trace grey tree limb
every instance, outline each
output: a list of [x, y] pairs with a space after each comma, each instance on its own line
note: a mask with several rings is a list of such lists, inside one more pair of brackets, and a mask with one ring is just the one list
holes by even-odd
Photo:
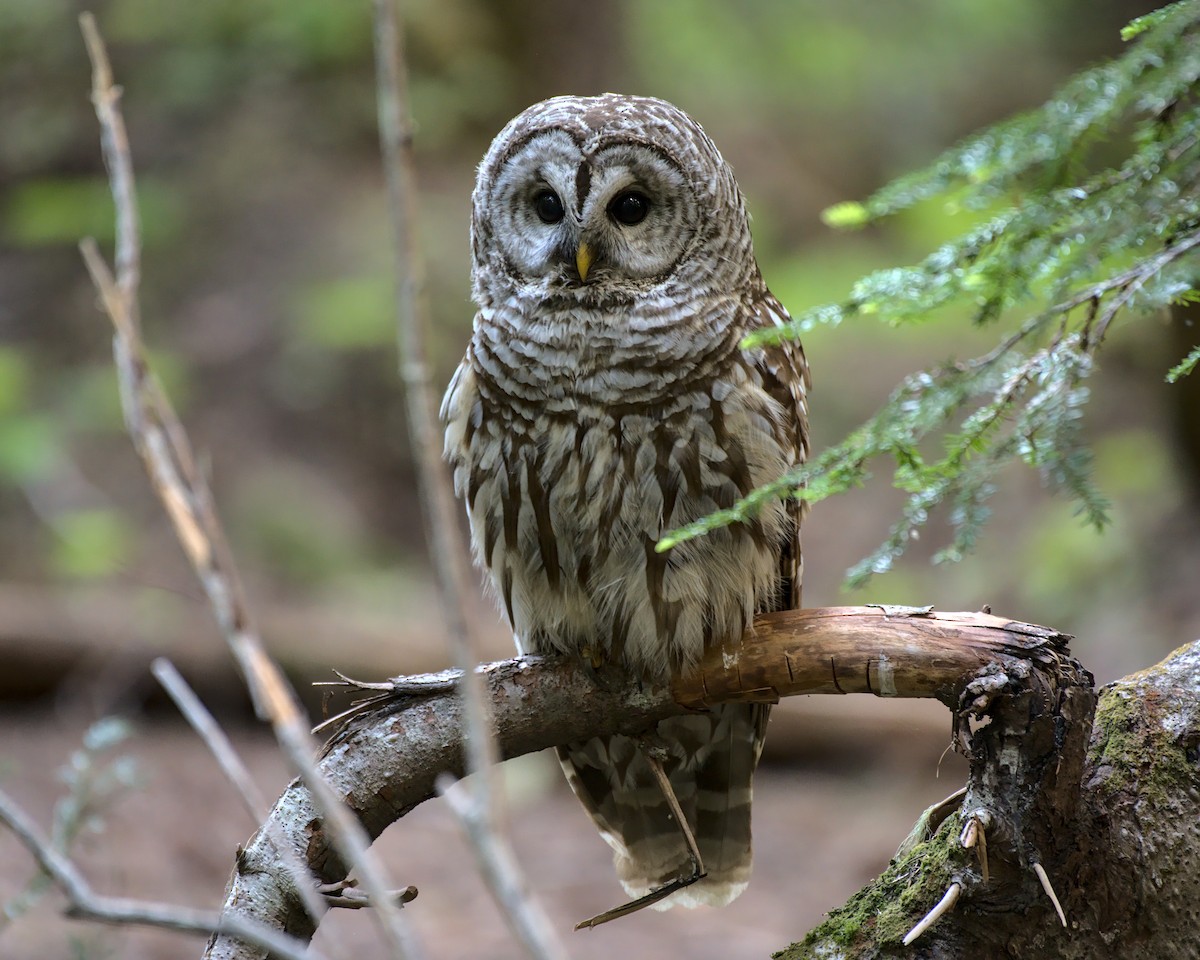
[[101, 141], [116, 210], [117, 273], [115, 278], [91, 237], [80, 244], [84, 260], [114, 330], [114, 353], [125, 423], [156, 493], [172, 523], [178, 539], [208, 597], [213, 614], [246, 683], [260, 717], [269, 721], [284, 754], [306, 779], [330, 829], [329, 834], [355, 866], [376, 905], [376, 918], [394, 956], [416, 960], [422, 952], [393, 898], [387, 873], [370, 851], [367, 836], [317, 774], [312, 759], [314, 745], [293, 689], [262, 643], [246, 603], [240, 577], [205, 479], [183, 426], [150, 369], [140, 331], [138, 304], [140, 238], [132, 162], [119, 104], [120, 88], [116, 86], [104, 42], [93, 17], [86, 12], [79, 20], [93, 67], [93, 101], [101, 129]]

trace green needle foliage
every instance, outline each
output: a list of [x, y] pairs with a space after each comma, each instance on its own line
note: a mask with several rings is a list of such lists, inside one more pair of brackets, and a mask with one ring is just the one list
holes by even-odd
[[[937, 505], [949, 505], [953, 536], [934, 561], [958, 560], [973, 547], [986, 520], [997, 468], [1018, 457], [1073, 500], [1086, 523], [1105, 525], [1107, 504], [1090, 479], [1090, 455], [1080, 431], [1088, 377], [1114, 320], [1143, 316], [1200, 295], [1200, 104], [1195, 95], [1200, 69], [1200, 0], [1185, 0], [1140, 18], [1121, 33], [1134, 42], [1127, 54], [1075, 76], [1043, 107], [1004, 121], [965, 140], [925, 168], [894, 181], [863, 203], [842, 203], [825, 212], [827, 224], [845, 228], [870, 224], [934, 197], [964, 209], [998, 211], [987, 222], [936, 250], [914, 266], [877, 271], [855, 283], [846, 301], [807, 309], [785, 328], [755, 334], [743, 344], [748, 348], [776, 343], [813, 328], [868, 314], [889, 325], [919, 323], [947, 304], [969, 305], [976, 324], [996, 327], [998, 344], [983, 356], [921, 372], [904, 381], [874, 416], [812, 462], [753, 492], [735, 506], [668, 535], [658, 544], [660, 551], [725, 524], [744, 521], [770, 499], [793, 496], [813, 503], [862, 484], [873, 461], [884, 457], [893, 464], [893, 484], [909, 498], [884, 543], [847, 573], [851, 587], [890, 569]], [[1166, 375], [1173, 382], [1200, 363], [1199, 347]]]

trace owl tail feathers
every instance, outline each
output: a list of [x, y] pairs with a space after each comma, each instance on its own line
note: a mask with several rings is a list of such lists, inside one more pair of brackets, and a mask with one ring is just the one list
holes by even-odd
[[[680, 798], [696, 839], [705, 874], [702, 878], [652, 905], [658, 911], [673, 907], [724, 906], [741, 894], [748, 886], [752, 864], [751, 829], [751, 787], [749, 779], [754, 769], [751, 765], [738, 779], [741, 783], [724, 783], [719, 790], [706, 790], [700, 783], [693, 787], [690, 797], [686, 795], [688, 784], [678, 783], [679, 776], [671, 778], [686, 796]], [[640, 897], [676, 879], [688, 876], [693, 865], [681, 833], [672, 819], [659, 827], [663, 832], [634, 839], [629, 845], [613, 844], [615, 868], [622, 886], [631, 897]]]
[[[765, 705], [729, 704], [707, 712], [663, 720], [657, 728], [657, 739], [670, 755], [665, 765], [672, 789], [695, 838], [706, 876], [650, 905], [660, 910], [675, 906], [726, 905], [747, 887], [751, 868], [751, 813], [752, 779], [759, 754], [768, 711]], [[693, 862], [683, 835], [636, 740], [614, 735], [571, 745], [558, 751], [569, 782], [612, 848], [618, 877], [626, 892], [636, 900], [690, 875]]]

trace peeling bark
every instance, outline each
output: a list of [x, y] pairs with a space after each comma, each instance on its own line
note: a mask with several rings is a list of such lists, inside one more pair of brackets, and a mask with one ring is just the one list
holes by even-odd
[[[954, 710], [958, 743], [972, 755], [971, 782], [963, 809], [978, 812], [993, 824], [992, 883], [986, 891], [971, 878], [967, 852], [961, 850], [952, 866], [964, 877], [964, 898], [974, 912], [1023, 910], [1038, 902], [1025, 865], [1032, 851], [1050, 863], [1070, 834], [1091, 711], [1090, 676], [1066, 656], [1066, 637], [1053, 631], [984, 614], [942, 614], [923, 609], [879, 607], [789, 611], [760, 618], [739, 644], [713, 649], [697, 669], [666, 687], [644, 686], [610, 674], [594, 678], [568, 664], [534, 660], [507, 661], [483, 667], [501, 750], [506, 758], [601, 733], [639, 733], [665, 717], [731, 700], [773, 701], [794, 694], [863, 692], [881, 696], [936, 697]], [[395, 680], [394, 693], [369, 704], [328, 743], [320, 769], [374, 836], [432, 794], [439, 773], [461, 773], [461, 711], [452, 686], [431, 684], [432, 695], [416, 694], [413, 682]], [[314, 931], [264, 829], [239, 854], [224, 907], [307, 939]], [[322, 881], [337, 881], [345, 874], [302, 785], [294, 781], [277, 803], [270, 816]], [[261, 952], [219, 935], [210, 942], [207, 957], [261, 957]], [[905, 898], [917, 918], [939, 898], [918, 885]], [[905, 862], [928, 859], [932, 842], [917, 842]], [[972, 734], [968, 724], [987, 722]]]

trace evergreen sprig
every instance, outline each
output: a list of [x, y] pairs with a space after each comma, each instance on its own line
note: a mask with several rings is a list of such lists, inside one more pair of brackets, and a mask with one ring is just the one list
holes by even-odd
[[[845, 301], [806, 309], [787, 326], [751, 335], [742, 346], [751, 350], [797, 336], [816, 325], [835, 325], [865, 315], [892, 325], [919, 323], [949, 304], [969, 305], [975, 323], [1005, 327], [995, 349], [973, 360], [951, 363], [909, 377], [871, 418], [815, 460], [754, 491], [736, 505], [663, 537], [659, 550], [752, 516], [768, 501], [787, 496], [814, 502], [863, 484], [875, 459], [891, 459], [893, 485], [909, 496], [884, 543], [847, 573], [852, 586], [890, 568], [940, 503], [949, 505], [952, 541], [935, 555], [935, 562], [961, 559], [979, 538], [1000, 466], [1017, 459], [1038, 470], [1046, 483], [1073, 499], [1086, 523], [1103, 527], [1108, 505], [1091, 480], [1091, 457], [1080, 431], [1089, 374], [1113, 322], [1200, 298], [1200, 106], [1192, 95], [1200, 75], [1200, 0], [1183, 0], [1132, 22], [1121, 35], [1137, 41], [1124, 56], [1076, 75], [1046, 104], [967, 138], [926, 168], [896, 180], [862, 203], [842, 203], [825, 212], [826, 222], [839, 227], [863, 226], [938, 196], [960, 208], [997, 211], [989, 219], [912, 266], [876, 271], [855, 283]], [[1166, 375], [1173, 382], [1200, 365], [1199, 346]]]

